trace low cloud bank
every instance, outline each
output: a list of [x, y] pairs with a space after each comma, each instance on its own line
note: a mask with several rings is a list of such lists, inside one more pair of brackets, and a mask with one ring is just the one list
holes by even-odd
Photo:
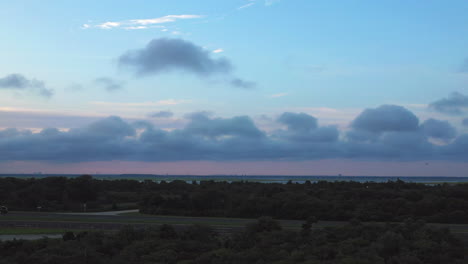
[[[188, 123], [184, 128], [168, 131], [156, 128], [151, 123], [126, 121], [119, 117], [113, 116], [99, 120], [89, 125], [64, 132], [54, 128], [47, 128], [38, 133], [12, 128], [0, 130], [0, 161], [28, 160], [58, 162], [109, 161], [114, 160], [139, 161], [167, 161], [200, 160], [218, 161], [241, 160], [247, 161], [262, 160], [303, 160], [341, 158], [379, 160], [437, 160], [468, 161], [468, 134], [458, 135], [454, 127], [445, 121], [432, 119], [422, 122], [411, 112], [403, 107], [392, 105], [384, 105], [373, 109], [366, 109], [352, 121], [347, 132], [339, 131], [335, 126], [320, 126], [318, 118], [302, 113], [284, 113], [278, 117], [277, 121], [284, 128], [268, 133], [258, 128], [249, 116], [240, 116], [229, 118], [214, 117], [204, 112], [187, 115]], [[443, 140], [445, 144], [432, 144], [430, 138]]]

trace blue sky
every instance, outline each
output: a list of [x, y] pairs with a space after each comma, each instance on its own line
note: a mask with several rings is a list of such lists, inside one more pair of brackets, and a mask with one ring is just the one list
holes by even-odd
[[[109, 171], [109, 167], [125, 169], [132, 166], [127, 162], [143, 163], [135, 172], [165, 173], [158, 169], [164, 162], [174, 164], [171, 173], [207, 173], [223, 173], [211, 168], [248, 161], [250, 169], [243, 173], [273, 174], [275, 170], [260, 170], [266, 162], [279, 162], [283, 174], [298, 163], [310, 162], [309, 168], [290, 170], [295, 174], [379, 174], [386, 164], [394, 167], [399, 161], [405, 169], [390, 172], [399, 175], [428, 175], [436, 170], [438, 174], [463, 175], [467, 165], [468, 101], [468, 3], [464, 1], [310, 1], [303, 0], [251, 1], [19, 1], [0, 1], [0, 60], [0, 172], [61, 171], [65, 163], [76, 171], [85, 172], [83, 168], [93, 163], [93, 171]], [[29, 155], [26, 143], [39, 147], [41, 142], [62, 150], [57, 153], [45, 150]], [[141, 136], [157, 130], [166, 135], [148, 143]], [[77, 142], [102, 145], [90, 148], [89, 152], [103, 151], [97, 156], [81, 150]], [[335, 163], [336, 170], [318, 169], [320, 160]], [[441, 171], [419, 166], [428, 160], [440, 165]], [[421, 143], [410, 151], [396, 150], [415, 140]], [[113, 155], [128, 144], [132, 149], [130, 155]], [[89, 140], [102, 130], [110, 135], [99, 141]], [[405, 120], [414, 115], [418, 119], [414, 126], [405, 126]], [[59, 134], [40, 133], [47, 128], [58, 128]], [[285, 113], [296, 114], [286, 121], [280, 117]], [[354, 121], [359, 118], [368, 119], [363, 126]], [[301, 113], [317, 119], [317, 125], [305, 117]], [[240, 147], [236, 152], [229, 152], [233, 145]], [[191, 151], [201, 151], [202, 155], [189, 155]], [[450, 162], [456, 169], [444, 170]], [[165, 156], [157, 151], [174, 152]], [[87, 138], [77, 138], [78, 131]], [[395, 107], [381, 108], [382, 104]], [[264, 136], [256, 139], [257, 132]], [[63, 143], [73, 141], [78, 145]]]

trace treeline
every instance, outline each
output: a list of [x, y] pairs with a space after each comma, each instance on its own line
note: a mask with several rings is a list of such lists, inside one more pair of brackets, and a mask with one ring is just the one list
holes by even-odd
[[183, 181], [162, 182], [126, 180], [97, 180], [88, 175], [75, 178], [55, 177], [35, 179], [0, 178], [0, 205], [6, 205], [12, 210], [35, 210], [39, 207], [44, 211], [81, 210], [85, 202], [88, 210], [105, 210], [135, 208], [139, 207], [141, 212], [149, 214], [190, 216], [205, 216], [255, 218], [265, 215], [278, 219], [289, 219], [304, 220], [312, 216], [322, 220], [348, 221], [352, 219], [363, 221], [399, 222], [408, 218], [421, 219], [427, 222], [442, 223], [468, 223], [468, 184], [447, 184], [427, 185], [415, 183], [407, 183], [400, 180], [382, 183], [368, 182], [364, 183], [354, 182], [330, 182], [322, 181], [315, 183], [308, 182], [301, 184], [294, 183], [282, 184], [277, 183], [229, 182], [206, 181], [187, 183]]
[[352, 219], [358, 219], [362, 221], [388, 221], [399, 222], [410, 217], [424, 220], [428, 222], [451, 223], [468, 223], [468, 184], [450, 185], [445, 184], [430, 186], [421, 184], [400, 181], [381, 183], [369, 182], [365, 183], [353, 182], [329, 182], [323, 181], [315, 183], [307, 182], [303, 184], [274, 184], [239, 182], [205, 182], [190, 184], [180, 181], [152, 185], [152, 192], [144, 195], [140, 205], [140, 211], [144, 213], [170, 215], [235, 217], [248, 218], [257, 218], [263, 215], [267, 215], [279, 219], [292, 219], [303, 220], [313, 216], [321, 220], [329, 220], [348, 221]]
[[76, 234], [69, 232], [63, 235], [63, 239], [43, 239], [35, 241], [19, 240], [0, 242], [0, 263], [41, 264], [85, 263], [92, 264], [117, 264], [130, 263], [134, 264], [157, 263], [201, 264], [274, 263], [278, 264], [295, 263], [312, 264], [316, 263], [329, 264], [333, 263], [386, 264], [390, 263], [433, 264], [445, 263], [458, 264], [464, 263], [466, 253], [463, 244], [449, 233], [448, 230], [430, 228], [419, 222], [408, 221], [403, 224], [365, 225], [356, 222], [340, 228], [311, 229], [311, 223], [305, 223], [301, 231], [283, 230], [279, 224], [270, 218], [263, 217], [251, 224], [242, 232], [230, 235], [221, 235], [214, 232], [210, 227], [193, 225], [183, 230], [175, 230], [172, 226], [164, 225], [158, 228], [139, 230], [127, 227], [114, 234], [98, 232], [84, 232]]
[[83, 205], [86, 204], [86, 210], [103, 210], [136, 208], [141, 196], [140, 195], [142, 184], [134, 180], [98, 180], [89, 175], [85, 175], [75, 178], [58, 177], [34, 178], [25, 179], [9, 177], [0, 178], [0, 205], [8, 206], [10, 210], [22, 210], [61, 211], [71, 211], [84, 210]]

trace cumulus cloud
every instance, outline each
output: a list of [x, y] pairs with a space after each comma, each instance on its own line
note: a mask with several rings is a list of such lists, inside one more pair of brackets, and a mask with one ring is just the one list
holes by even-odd
[[298, 113], [284, 112], [278, 119], [279, 122], [288, 126], [288, 130], [295, 131], [308, 132], [318, 127], [318, 123], [316, 118], [307, 114], [303, 113]]
[[94, 28], [105, 29], [117, 29], [117, 28], [129, 30], [140, 29], [144, 29], [158, 27], [162, 27], [161, 24], [164, 24], [179, 21], [177, 20], [196, 19], [201, 18], [204, 16], [196, 15], [191, 15], [186, 14], [182, 15], [169, 15], [157, 18], [145, 19], [133, 19], [121, 21], [108, 21], [103, 23], [97, 24], [85, 24], [81, 27], [84, 29]]
[[129, 51], [118, 58], [121, 65], [133, 67], [137, 73], [142, 75], [157, 74], [170, 71], [181, 70], [196, 74], [202, 76], [206, 76], [217, 73], [227, 73], [231, 71], [232, 67], [230, 62], [224, 58], [212, 58], [210, 52], [185, 40], [177, 39], [160, 38], [150, 41], [145, 48], [136, 50]]
[[405, 108], [400, 106], [392, 105], [383, 105], [373, 109], [366, 109], [353, 121], [351, 125], [353, 129], [379, 133], [389, 131], [413, 131], [417, 129], [419, 124], [419, 119], [411, 112]]
[[198, 112], [189, 116], [191, 122], [187, 126], [185, 130], [190, 134], [199, 135], [214, 138], [222, 136], [243, 136], [253, 138], [258, 138], [264, 136], [264, 133], [258, 129], [250, 118], [246, 116], [241, 116], [230, 118], [210, 118], [208, 114], [202, 112]]
[[157, 111], [159, 112], [154, 112], [149, 114], [149, 117], [156, 118], [169, 118], [173, 116], [174, 114], [170, 111]]
[[[151, 123], [142, 121], [132, 123], [115, 116], [108, 117], [83, 127], [62, 131], [55, 128], [47, 128], [36, 134], [28, 130], [8, 129], [0, 130], [0, 160], [41, 160], [53, 162], [103, 161], [110, 160], [150, 161], [209, 160], [296, 160], [337, 158], [387, 160], [426, 160], [431, 159], [468, 161], [468, 134], [456, 136], [452, 134], [452, 127], [443, 121], [429, 119], [414, 129], [412, 113], [407, 113], [400, 108], [386, 106], [373, 109], [387, 113], [382, 117], [390, 122], [391, 126], [382, 126], [379, 121], [372, 125], [365, 121], [363, 126], [358, 126], [351, 131], [359, 132], [362, 140], [354, 140], [340, 136], [336, 127], [320, 126], [316, 118], [303, 113], [284, 113], [276, 120], [287, 128], [269, 133], [258, 128], [249, 116], [238, 116], [227, 118], [214, 117], [206, 112], [198, 112], [187, 116], [188, 122], [185, 127], [168, 131], [156, 128]], [[429, 138], [452, 139], [441, 145], [432, 144]], [[406, 122], [400, 127], [391, 122], [395, 116], [402, 117]], [[374, 120], [368, 109], [359, 115]]]
[[464, 113], [468, 107], [468, 96], [466, 96], [462, 94], [457, 92], [453, 92], [453, 93], [449, 95], [449, 97], [438, 100], [429, 104], [429, 107], [439, 112], [447, 114], [451, 114], [458, 115]]
[[46, 87], [44, 82], [36, 79], [27, 79], [24, 75], [15, 73], [16, 74], [11, 74], [4, 77], [0, 79], [0, 89], [21, 90], [29, 90], [34, 92], [42, 96], [47, 97], [51, 97], [55, 91]]
[[129, 124], [123, 121], [120, 117], [114, 116], [109, 117], [93, 123], [86, 127], [84, 131], [99, 137], [115, 137], [119, 138], [127, 136], [135, 136], [135, 129]]
[[278, 138], [283, 139], [300, 142], [332, 142], [337, 140], [339, 135], [337, 128], [332, 126], [324, 127], [318, 127], [318, 120], [314, 117], [310, 115], [303, 113], [298, 113], [284, 112], [277, 120], [278, 122], [287, 126], [287, 131], [281, 130], [275, 132], [275, 136]]
[[[169, 72], [180, 71], [194, 74], [200, 77], [207, 77], [219, 74], [231, 76], [233, 67], [228, 59], [223, 57], [219, 58], [213, 57], [211, 52], [190, 42], [180, 39], [160, 38], [151, 40], [144, 48], [129, 51], [125, 53], [118, 58], [119, 65], [131, 68], [140, 76], [156, 75]], [[251, 88], [256, 84], [238, 78], [235, 78], [228, 82], [235, 87], [247, 88]]]
[[123, 89], [125, 83], [122, 81], [115, 80], [111, 78], [107, 77], [105, 77], [95, 78], [94, 83], [95, 83], [103, 87], [108, 91], [114, 91]]
[[430, 119], [426, 120], [421, 126], [422, 129], [427, 136], [443, 140], [448, 140], [453, 139], [456, 135], [456, 131], [454, 127], [447, 121], [442, 121], [434, 119]]

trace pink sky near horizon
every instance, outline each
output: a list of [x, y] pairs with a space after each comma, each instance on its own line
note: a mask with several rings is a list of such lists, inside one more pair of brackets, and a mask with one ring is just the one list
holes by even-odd
[[31, 173], [40, 172], [50, 174], [156, 174], [183, 175], [292, 175], [328, 175], [359, 176], [468, 176], [468, 163], [464, 162], [434, 161], [395, 162], [381, 161], [358, 161], [342, 159], [329, 159], [325, 160], [301, 161], [262, 161], [238, 162], [190, 161], [164, 162], [143, 162], [121, 161], [92, 162], [74, 163], [49, 163], [34, 161], [0, 162], [0, 174], [17, 173]]

